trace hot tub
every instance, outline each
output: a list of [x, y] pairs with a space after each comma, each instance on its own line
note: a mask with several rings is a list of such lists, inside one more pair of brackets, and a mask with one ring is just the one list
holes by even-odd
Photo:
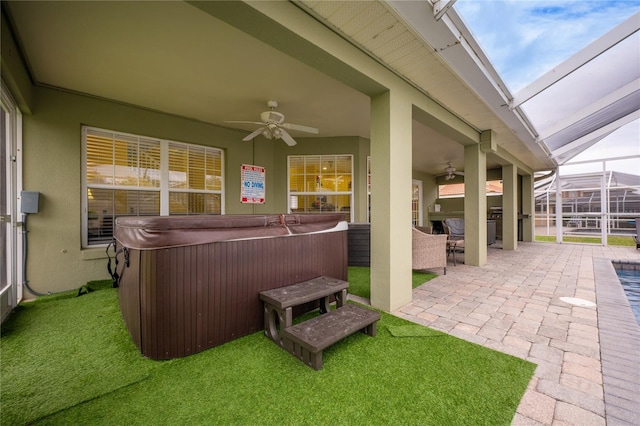
[[122, 217], [117, 219], [115, 228], [116, 250], [127, 249], [118, 255], [119, 303], [124, 320], [133, 340], [143, 355], [152, 359], [169, 359], [187, 356], [263, 329], [263, 309], [258, 292], [308, 280], [323, 275], [347, 280], [347, 225], [342, 214], [291, 214], [287, 215], [243, 215], [164, 217]]

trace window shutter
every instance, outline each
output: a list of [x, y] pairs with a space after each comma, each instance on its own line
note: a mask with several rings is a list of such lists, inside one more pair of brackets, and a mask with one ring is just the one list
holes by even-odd
[[[85, 191], [85, 215], [84, 245], [104, 244], [111, 240], [116, 216], [160, 215], [161, 200], [168, 200], [170, 214], [223, 214], [223, 153], [220, 149], [169, 141], [165, 141], [139, 136], [113, 132], [106, 130], [83, 127], [86, 172], [83, 184]], [[167, 158], [163, 158], [162, 152], [168, 152]], [[163, 184], [163, 177], [168, 180]]]
[[113, 135], [108, 133], [95, 131], [86, 134], [86, 168], [87, 172], [86, 179], [87, 184], [112, 184], [114, 175], [113, 146]]
[[349, 220], [353, 194], [351, 182], [353, 161], [351, 155], [312, 155], [310, 156], [289, 156], [289, 207], [292, 211], [317, 213], [328, 212], [344, 212]]

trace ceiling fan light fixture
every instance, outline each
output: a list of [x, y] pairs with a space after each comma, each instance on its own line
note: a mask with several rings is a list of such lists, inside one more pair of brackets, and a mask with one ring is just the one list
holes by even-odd
[[245, 141], [249, 141], [261, 134], [267, 139], [282, 139], [287, 145], [292, 146], [296, 145], [296, 141], [291, 136], [285, 129], [314, 134], [318, 134], [319, 130], [313, 127], [289, 123], [285, 123], [283, 114], [273, 110], [278, 106], [278, 102], [274, 100], [270, 100], [266, 103], [270, 110], [262, 112], [260, 116], [262, 122], [252, 121], [225, 121], [229, 123], [260, 125], [265, 126], [256, 130], [242, 139]]
[[456, 178], [456, 176], [464, 176], [464, 172], [459, 171], [453, 166], [452, 162], [448, 162], [446, 167], [444, 169], [444, 173], [438, 175], [436, 176], [443, 177], [446, 181], [451, 180]]
[[284, 115], [278, 112], [274, 111], [266, 111], [262, 113], [261, 114], [261, 120], [266, 123], [281, 124], [284, 122]]

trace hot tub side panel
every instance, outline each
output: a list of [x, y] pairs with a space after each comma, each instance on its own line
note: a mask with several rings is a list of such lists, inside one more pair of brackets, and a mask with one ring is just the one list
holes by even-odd
[[143, 251], [141, 255], [139, 297], [140, 314], [139, 321], [140, 349], [145, 356], [154, 359], [171, 359], [196, 353], [263, 329], [263, 310], [259, 295], [260, 291], [285, 286], [323, 275], [347, 280], [347, 231], [219, 242], [183, 247]]
[[118, 288], [118, 298], [120, 310], [125, 324], [136, 346], [141, 350], [140, 321], [140, 269], [140, 259], [142, 252], [135, 250], [129, 252], [129, 266], [126, 267], [122, 258], [120, 258], [116, 271], [120, 276]]

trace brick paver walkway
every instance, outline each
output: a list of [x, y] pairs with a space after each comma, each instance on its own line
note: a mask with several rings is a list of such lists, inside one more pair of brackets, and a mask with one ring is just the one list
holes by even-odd
[[[632, 247], [607, 247], [571, 244], [520, 243], [517, 251], [506, 251], [493, 247], [488, 248], [488, 263], [481, 267], [450, 264], [447, 273], [413, 290], [413, 302], [392, 313], [398, 316], [448, 333], [457, 337], [531, 361], [538, 366], [513, 420], [513, 425], [639, 425], [640, 418], [640, 330], [616, 277], [609, 275], [613, 268], [607, 259], [640, 262], [640, 252]], [[560, 297], [571, 297], [593, 302], [597, 306], [579, 306], [561, 301]]]

